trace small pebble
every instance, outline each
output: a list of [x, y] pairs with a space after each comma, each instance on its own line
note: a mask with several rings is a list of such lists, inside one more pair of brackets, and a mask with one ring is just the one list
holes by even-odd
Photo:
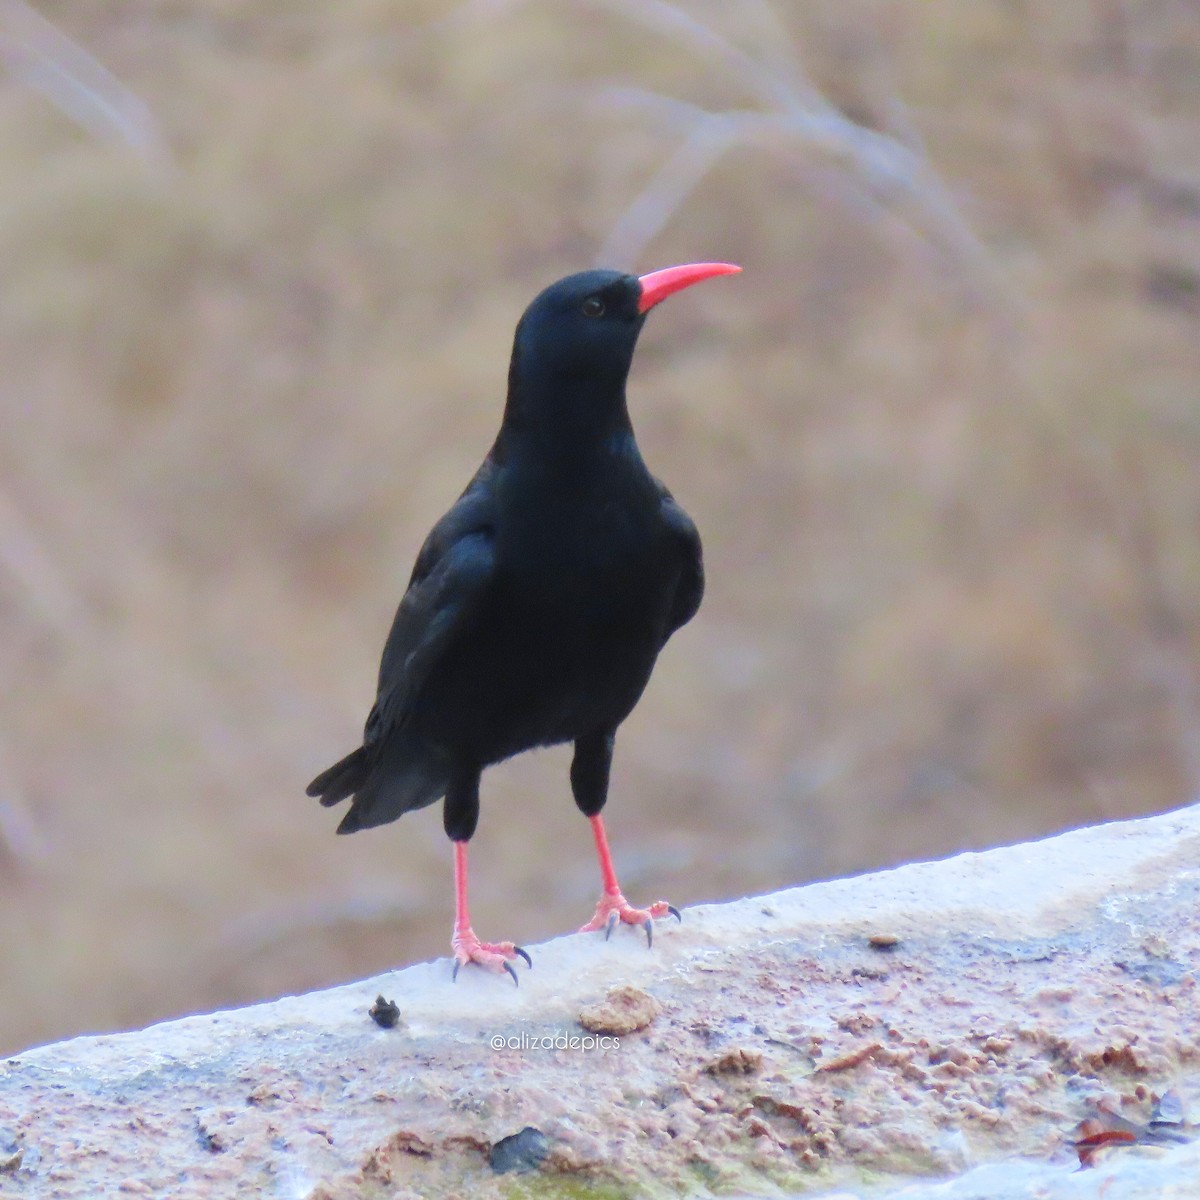
[[369, 1015], [380, 1028], [390, 1029], [396, 1026], [400, 1017], [400, 1010], [394, 1001], [385, 999], [383, 995], [379, 995], [369, 1010]]
[[638, 988], [627, 985], [611, 989], [602, 1002], [583, 1009], [578, 1018], [580, 1025], [589, 1032], [616, 1035], [628, 1034], [645, 1028], [651, 1024], [661, 1011], [660, 1005], [652, 996]]
[[763, 1061], [763, 1054], [757, 1050], [738, 1047], [730, 1050], [705, 1065], [704, 1069], [707, 1073], [717, 1075], [745, 1075], [755, 1073], [761, 1069]]
[[517, 1133], [504, 1138], [493, 1145], [489, 1157], [489, 1164], [495, 1173], [527, 1173], [537, 1170], [549, 1152], [548, 1137], [535, 1127], [527, 1126]]

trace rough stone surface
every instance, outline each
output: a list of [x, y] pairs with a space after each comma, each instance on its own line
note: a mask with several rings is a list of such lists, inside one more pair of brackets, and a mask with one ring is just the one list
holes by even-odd
[[[684, 912], [684, 924], [662, 923], [651, 951], [640, 930], [564, 937], [537, 948], [521, 983], [469, 970], [452, 985], [448, 959], [308, 996], [28, 1051], [0, 1064], [0, 1197], [216, 1197], [601, 1196], [830, 1191], [863, 1196], [917, 1177], [961, 1176], [944, 1195], [969, 1197], [972, 1173], [1043, 1171], [1047, 1197], [1096, 1195], [1107, 1174], [1169, 1170], [1179, 1195], [1200, 1195], [1200, 1159], [1194, 1146], [1113, 1148], [1095, 1170], [1073, 1173], [1072, 1129], [1099, 1104], [1145, 1122], [1157, 1097], [1175, 1088], [1193, 1122], [1199, 1105], [1200, 807], [1159, 817], [1086, 830], [1049, 840]], [[617, 1036], [585, 1033], [578, 1016], [622, 986], [646, 993], [659, 1011], [645, 1028]], [[496, 1145], [528, 1128], [545, 1136], [519, 1170], [495, 1171]], [[381, 1029], [369, 1012], [381, 992], [400, 1007], [397, 1027]], [[978, 1195], [1007, 1194], [990, 1175]]]

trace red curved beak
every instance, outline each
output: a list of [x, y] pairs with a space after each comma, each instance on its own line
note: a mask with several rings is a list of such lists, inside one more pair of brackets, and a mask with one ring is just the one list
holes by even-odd
[[638, 311], [643, 314], [666, 297], [691, 285], [716, 276], [735, 274], [742, 270], [739, 266], [726, 263], [695, 263], [667, 268], [639, 277], [641, 288]]

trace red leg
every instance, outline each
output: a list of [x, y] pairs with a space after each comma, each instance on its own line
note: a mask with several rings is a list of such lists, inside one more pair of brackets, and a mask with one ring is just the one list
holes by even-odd
[[643, 909], [635, 908], [628, 903], [621, 891], [614, 868], [601, 813], [590, 817], [602, 879], [603, 892], [592, 918], [581, 928], [581, 932], [605, 928], [607, 941], [618, 922], [642, 926], [646, 932], [648, 944], [652, 944], [653, 919], [672, 915], [681, 920], [679, 911], [665, 901], [658, 901]]
[[490, 943], [480, 941], [471, 927], [468, 905], [468, 866], [466, 841], [454, 841], [455, 919], [452, 946], [455, 958], [454, 979], [462, 965], [473, 962], [495, 971], [505, 971], [510, 974], [515, 983], [519, 983], [515, 968], [510, 960], [520, 956], [532, 967], [530, 956], [523, 949], [511, 942]]

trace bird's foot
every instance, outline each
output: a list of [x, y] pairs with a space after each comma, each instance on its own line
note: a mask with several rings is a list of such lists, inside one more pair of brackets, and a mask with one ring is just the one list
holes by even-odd
[[646, 933], [648, 946], [653, 944], [653, 920], [671, 915], [681, 922], [682, 918], [678, 910], [667, 902], [660, 900], [644, 908], [634, 908], [620, 892], [604, 894], [598, 902], [593, 916], [579, 931], [584, 932], [605, 929], [606, 941], [619, 923], [641, 926]]
[[469, 927], [462, 931], [456, 931], [452, 939], [452, 945], [455, 961], [452, 978], [456, 978], [459, 970], [463, 965], [473, 962], [495, 972], [507, 972], [519, 987], [519, 981], [512, 959], [521, 958], [532, 968], [531, 958], [525, 950], [511, 942], [490, 943], [481, 941]]

